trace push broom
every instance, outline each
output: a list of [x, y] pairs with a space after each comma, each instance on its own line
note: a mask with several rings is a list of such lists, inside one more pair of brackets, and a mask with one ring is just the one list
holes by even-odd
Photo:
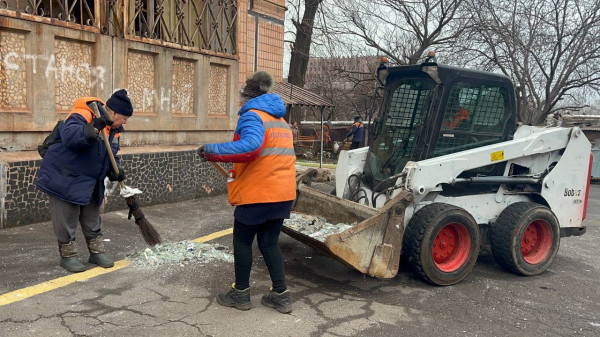
[[[125, 199], [130, 210], [128, 218], [129, 220], [133, 214], [133, 216], [143, 238], [148, 245], [153, 246], [162, 242], [161, 236], [147, 219], [140, 208], [135, 195], [131, 195]], [[119, 170], [105, 129], [100, 131], [100, 132], [108, 153], [114, 171], [118, 176]], [[92, 108], [96, 117], [100, 117], [99, 108], [95, 103], [89, 104]], [[123, 181], [120, 182], [121, 189], [127, 189]]]

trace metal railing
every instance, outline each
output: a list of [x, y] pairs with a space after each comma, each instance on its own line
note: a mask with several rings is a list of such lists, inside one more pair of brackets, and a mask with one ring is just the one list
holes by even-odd
[[126, 38], [138, 38], [144, 42], [153, 43], [168, 43], [174, 46], [178, 45], [193, 50], [206, 50], [233, 55], [237, 53], [236, 47], [237, 15], [238, 8], [237, 0], [0, 0], [0, 9], [46, 18], [50, 24], [64, 22], [98, 28], [102, 34]]
[[0, 9], [5, 9], [47, 18], [52, 19], [57, 19], [61, 21], [89, 26], [95, 26], [94, 1], [74, 0], [0, 0]]

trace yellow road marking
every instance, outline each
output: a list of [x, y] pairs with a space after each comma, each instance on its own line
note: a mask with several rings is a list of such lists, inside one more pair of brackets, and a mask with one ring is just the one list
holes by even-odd
[[[93, 278], [97, 276], [112, 272], [131, 265], [129, 260], [120, 260], [115, 262], [115, 265], [111, 268], [105, 268], [97, 267], [80, 273], [76, 273], [48, 281], [32, 286], [20, 289], [4, 294], [0, 295], [0, 306], [23, 300], [36, 295], [43, 293], [77, 282]], [[200, 243], [209, 241], [232, 233], [234, 229], [231, 228], [217, 232], [192, 240], [192, 242]]]
[[55, 279], [32, 286], [13, 291], [2, 295], [0, 295], [0, 306], [1, 306], [25, 299], [45, 292], [65, 286], [72, 283], [88, 279], [120, 269], [127, 266], [131, 263], [126, 260], [121, 260], [116, 262], [112, 268], [104, 268], [98, 267], [79, 273], [77, 273]]
[[233, 228], [229, 228], [229, 229], [224, 230], [210, 234], [206, 236], [192, 240], [192, 242], [199, 243], [205, 242], [208, 241], [233, 233]]

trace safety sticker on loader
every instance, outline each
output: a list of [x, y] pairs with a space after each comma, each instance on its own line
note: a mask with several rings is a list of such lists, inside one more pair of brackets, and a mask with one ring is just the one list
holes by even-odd
[[491, 161], [493, 162], [501, 160], [505, 159], [504, 158], [504, 151], [502, 150], [503, 151], [492, 152], [491, 155]]

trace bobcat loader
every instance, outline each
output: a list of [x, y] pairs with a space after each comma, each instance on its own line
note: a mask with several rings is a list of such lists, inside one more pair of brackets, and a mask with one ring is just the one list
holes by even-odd
[[336, 173], [336, 195], [324, 193], [310, 187], [311, 170], [298, 177], [298, 194], [293, 211], [322, 217], [332, 223], [357, 223], [341, 233], [329, 235], [322, 242], [287, 225], [283, 229], [286, 234], [331, 256], [362, 273], [381, 278], [391, 278], [397, 275], [401, 253], [419, 277], [434, 285], [452, 285], [464, 279], [472, 270], [482, 245], [489, 245], [498, 264], [507, 270], [522, 275], [536, 275], [542, 273], [551, 265], [558, 251], [561, 237], [584, 235], [586, 227], [581, 224], [586, 216], [592, 159], [590, 143], [579, 128], [517, 126], [515, 92], [510, 79], [502, 75], [447, 66], [429, 60], [419, 65], [387, 67], [383, 61], [376, 74], [385, 91], [378, 116], [370, 128], [370, 146], [340, 153]]

